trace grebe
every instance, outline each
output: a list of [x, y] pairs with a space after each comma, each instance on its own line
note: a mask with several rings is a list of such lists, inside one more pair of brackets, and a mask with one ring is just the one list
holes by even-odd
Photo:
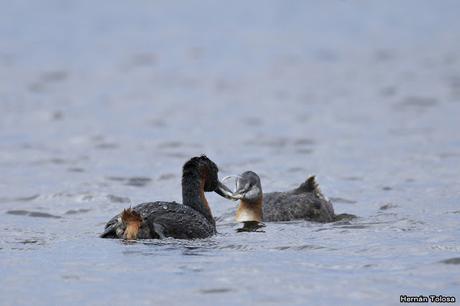
[[102, 238], [118, 238], [131, 240], [142, 239], [159, 239], [169, 237], [184, 239], [206, 238], [217, 233], [214, 219], [204, 193], [214, 191], [227, 199], [231, 193], [218, 179], [218, 169], [215, 163], [204, 155], [199, 157], [193, 157], [183, 165], [182, 186], [182, 203], [157, 201], [140, 204], [132, 208], [126, 209], [120, 214], [114, 217], [106, 224], [104, 233], [100, 234]]
[[306, 220], [320, 222], [331, 222], [353, 217], [355, 216], [347, 214], [335, 215], [332, 204], [321, 192], [314, 176], [309, 177], [305, 182], [295, 189], [285, 192], [279, 192], [263, 193], [259, 176], [254, 171], [247, 171], [237, 177], [236, 184], [236, 189], [231, 197], [235, 200], [240, 200], [236, 213], [236, 221], [245, 223], [252, 226], [256, 223], [275, 221]]

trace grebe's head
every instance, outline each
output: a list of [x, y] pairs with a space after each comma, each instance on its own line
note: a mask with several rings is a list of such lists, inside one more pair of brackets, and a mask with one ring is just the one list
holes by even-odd
[[[246, 224], [257, 224], [262, 222], [263, 218], [263, 195], [260, 178], [254, 171], [247, 171], [236, 177], [236, 190], [232, 193], [231, 198], [234, 200], [240, 200], [235, 219], [238, 222], [242, 222]], [[226, 178], [233, 177], [230, 176]]]
[[136, 240], [138, 237], [140, 228], [143, 222], [141, 215], [137, 212], [130, 208], [122, 211], [121, 218], [123, 224], [125, 228], [123, 235], [123, 238], [129, 240]]
[[211, 192], [213, 191], [226, 198], [231, 199], [232, 192], [218, 180], [218, 168], [216, 164], [206, 156], [202, 154], [202, 156], [192, 158], [184, 164], [183, 169], [183, 176], [185, 176], [192, 172], [198, 170], [199, 178], [204, 184], [202, 189], [206, 192]]
[[251, 171], [246, 171], [237, 177], [236, 184], [236, 189], [232, 196], [233, 199], [239, 199], [249, 203], [254, 203], [259, 202], [263, 195], [260, 178], [255, 172]]

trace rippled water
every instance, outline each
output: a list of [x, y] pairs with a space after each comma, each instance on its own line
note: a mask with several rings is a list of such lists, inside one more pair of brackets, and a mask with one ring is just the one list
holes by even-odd
[[[222, 3], [202, 1], [176, 3], [140, 1], [43, 1], [1, 1], [0, 22], [0, 305], [128, 305], [195, 305], [199, 304], [246, 305], [387, 305], [399, 303], [399, 295], [442, 294], [460, 296], [460, 187], [460, 22], [457, 1], [261, 1]], [[316, 174], [323, 192], [332, 199], [337, 213], [349, 212], [360, 217], [349, 223], [318, 224], [306, 222], [269, 223], [260, 233], [237, 233], [238, 224], [220, 222], [216, 237], [195, 241], [151, 241], [132, 243], [97, 238], [107, 220], [126, 206], [150, 200], [180, 200], [180, 169], [186, 158], [204, 152], [219, 165], [221, 177], [251, 169], [260, 174], [265, 192], [291, 189], [311, 174]], [[212, 194], [208, 198], [216, 217], [223, 214], [235, 204]]]

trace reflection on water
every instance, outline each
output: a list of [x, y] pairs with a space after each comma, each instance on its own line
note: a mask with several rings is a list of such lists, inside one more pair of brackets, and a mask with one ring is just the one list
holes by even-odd
[[59, 216], [53, 215], [48, 213], [32, 211], [20, 210], [11, 210], [6, 212], [7, 214], [23, 216], [37, 217], [46, 218], [62, 218]]
[[[48, 1], [25, 3], [9, 1], [0, 12], [0, 232], [0, 305], [143, 305], [302, 305], [306, 304], [387, 305], [399, 303], [399, 295], [458, 294], [459, 214], [460, 75], [459, 4], [455, 1], [373, 1], [366, 3], [335, 1], [313, 3], [300, 1], [235, 2], [230, 5], [199, 1], [188, 3], [111, 1], [67, 3]], [[241, 231], [227, 211], [237, 204], [209, 193], [208, 198], [218, 222], [218, 236], [196, 241], [154, 240], [132, 242], [98, 239], [106, 221], [125, 207], [152, 200], [181, 201], [181, 167], [186, 158], [206, 152], [219, 165], [221, 177], [250, 170], [259, 172], [265, 192], [290, 190], [314, 173], [337, 213], [351, 213], [360, 217], [326, 224], [299, 221], [270, 223], [258, 231]]]

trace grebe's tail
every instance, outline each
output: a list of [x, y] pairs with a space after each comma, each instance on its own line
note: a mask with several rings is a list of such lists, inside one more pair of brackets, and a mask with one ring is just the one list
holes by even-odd
[[299, 186], [295, 191], [297, 192], [295, 193], [314, 193], [317, 198], [327, 201], [329, 201], [329, 200], [322, 192], [316, 180], [316, 178], [313, 174], [313, 176], [308, 177], [306, 181]]

